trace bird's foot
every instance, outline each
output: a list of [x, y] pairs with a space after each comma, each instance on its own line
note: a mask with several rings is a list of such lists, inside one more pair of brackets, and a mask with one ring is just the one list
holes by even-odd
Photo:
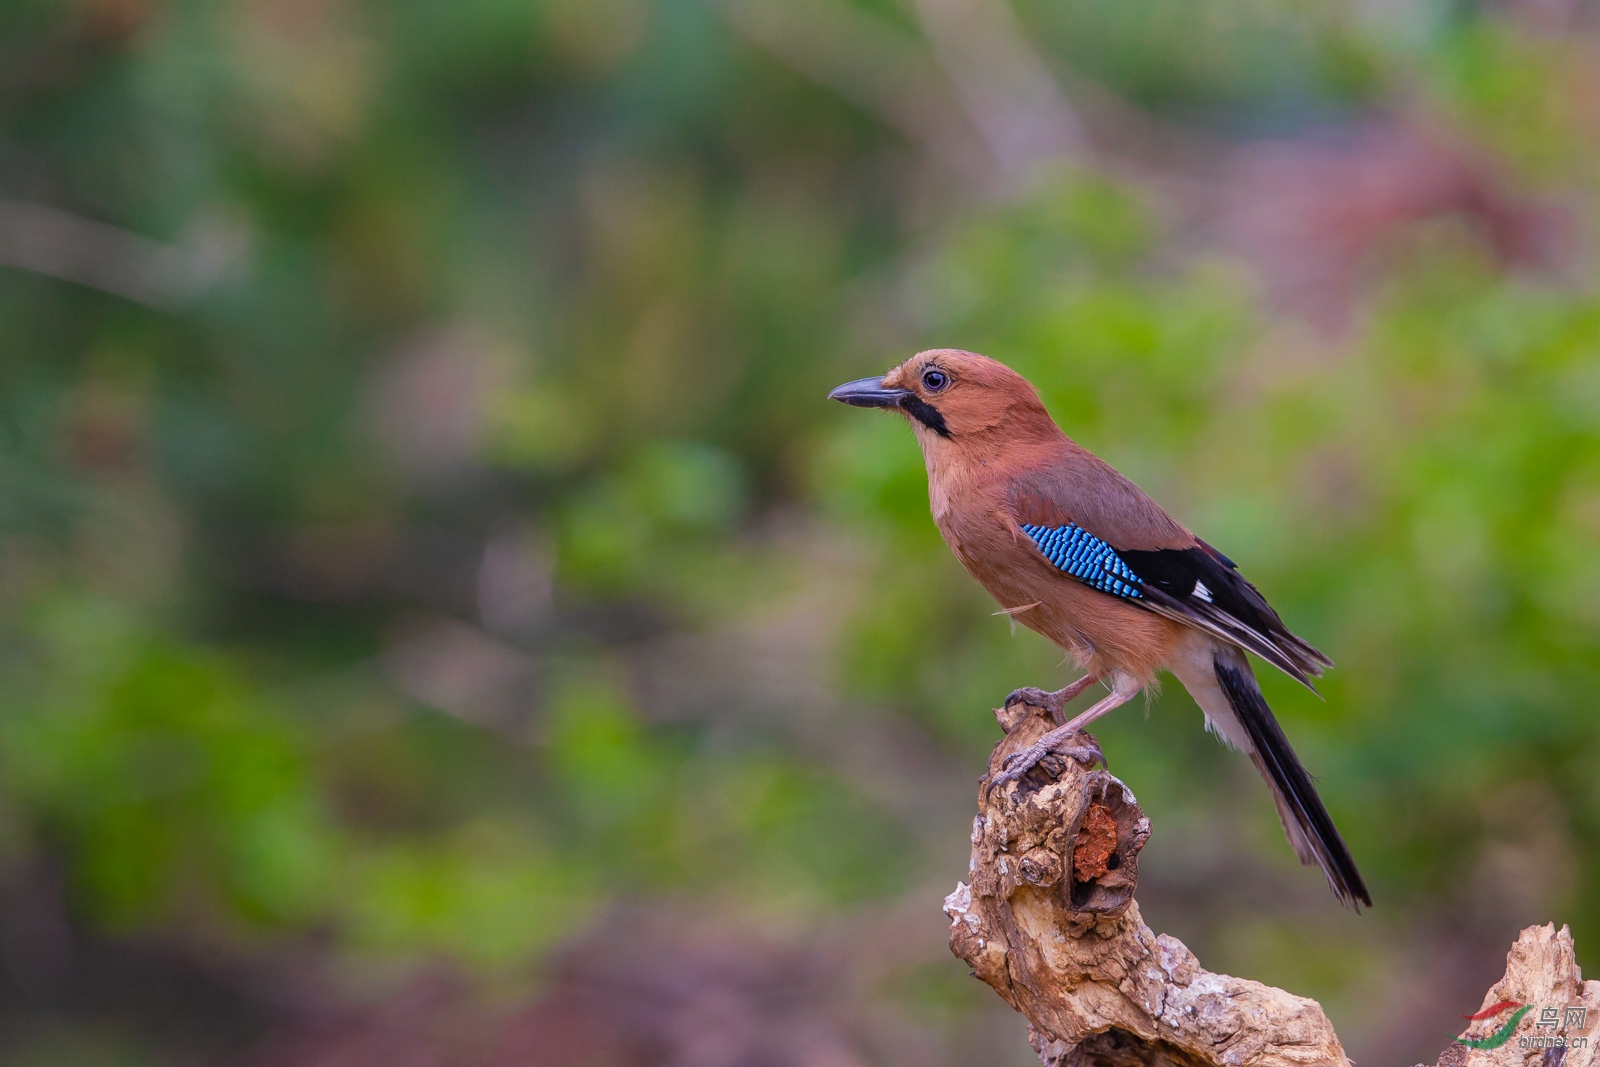
[[1067, 690], [1047, 691], [1037, 687], [1020, 687], [1008, 694], [1003, 703], [1004, 708], [1015, 704], [1022, 703], [1044, 708], [1050, 711], [1058, 725], [1063, 722], [1064, 710], [1067, 699], [1063, 695]]
[[1086, 675], [1058, 691], [1048, 691], [1035, 687], [1024, 687], [1013, 690], [1005, 699], [1003, 706], [1008, 707], [1018, 703], [1023, 703], [1044, 708], [1050, 712], [1055, 723], [1059, 726], [1065, 722], [1065, 706], [1097, 680], [1093, 675]]
[[1088, 768], [1107, 765], [1103, 752], [1093, 736], [1081, 731], [1069, 733], [1060, 726], [1042, 736], [1031, 745], [1006, 757], [1002, 762], [1001, 770], [990, 779], [985, 788], [985, 797], [1013, 782], [1020, 779], [1036, 766], [1042, 766], [1054, 779], [1065, 769], [1060, 757], [1074, 759]]

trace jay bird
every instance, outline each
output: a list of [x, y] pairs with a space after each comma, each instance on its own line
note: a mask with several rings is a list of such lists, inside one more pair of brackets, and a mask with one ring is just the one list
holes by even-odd
[[[1302, 864], [1319, 865], [1340, 901], [1355, 908], [1372, 901], [1357, 867], [1300, 761], [1264, 699], [1244, 652], [1252, 652], [1309, 688], [1332, 660], [1292, 633], [1231, 560], [1187, 530], [1123, 475], [1067, 437], [1055, 424], [1030, 381], [997, 361], [959, 349], [921, 352], [883, 376], [841, 384], [828, 395], [847, 404], [896, 410], [908, 418], [924, 455], [933, 517], [946, 543], [970, 574], [994, 596], [1005, 613], [1062, 647], [1087, 673], [1060, 691], [1016, 690], [1006, 703], [1024, 700], [1049, 709], [1059, 725], [1012, 759], [988, 788], [1015, 780], [1053, 753], [1091, 762], [1104, 759], [1081, 730], [1151, 685], [1161, 669], [1175, 675], [1203, 710], [1209, 728], [1252, 760], [1271, 790], [1283, 827]], [[1110, 694], [1065, 723], [1065, 704], [1098, 681], [1107, 684]]]

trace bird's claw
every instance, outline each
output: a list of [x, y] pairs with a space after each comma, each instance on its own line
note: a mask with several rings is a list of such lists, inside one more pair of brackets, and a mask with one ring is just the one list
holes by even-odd
[[1080, 733], [1076, 736], [1085, 737], [1085, 741], [1059, 744], [1052, 749], [1052, 754], [1070, 757], [1091, 770], [1097, 763], [1104, 768], [1108, 768], [1108, 763], [1098, 743], [1089, 735]]
[[1081, 732], [1051, 744], [1044, 737], [1025, 748], [1006, 756], [1002, 761], [1000, 772], [991, 778], [985, 788], [985, 798], [1026, 775], [1034, 766], [1042, 766], [1052, 778], [1058, 778], [1065, 768], [1059, 757], [1068, 757], [1092, 769], [1096, 763], [1107, 766], [1104, 755], [1095, 739], [1089, 735]]
[[1043, 708], [1049, 712], [1058, 727], [1065, 723], [1065, 710], [1068, 703], [1098, 680], [1094, 674], [1086, 674], [1060, 690], [1048, 691], [1035, 687], [1024, 687], [1013, 690], [1006, 698], [1003, 706], [1008, 708], [1017, 703], [1023, 703]]
[[989, 798], [998, 790], [1002, 790], [1010, 783], [1022, 777], [1026, 772], [1028, 768], [1025, 767], [1021, 769], [1007, 768], [1003, 769], [989, 780], [984, 789], [985, 800]]
[[1002, 769], [1009, 771], [1018, 761], [1028, 758], [1028, 763], [1023, 769], [1024, 773], [1028, 767], [1039, 761], [1048, 750], [1035, 743], [1027, 748], [1010, 754], [1002, 759]]
[[1063, 697], [1067, 690], [1047, 691], [1037, 687], [1018, 687], [1010, 692], [1003, 702], [1003, 706], [1008, 708], [1019, 703], [1027, 704], [1048, 710], [1056, 721], [1060, 724], [1067, 700]]

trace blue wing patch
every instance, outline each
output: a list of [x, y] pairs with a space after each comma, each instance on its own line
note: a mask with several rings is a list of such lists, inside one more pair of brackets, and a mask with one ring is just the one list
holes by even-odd
[[1074, 523], [1058, 528], [1023, 523], [1022, 528], [1049, 560], [1065, 573], [1100, 591], [1125, 598], [1136, 599], [1141, 597], [1139, 579], [1109, 544], [1095, 537]]

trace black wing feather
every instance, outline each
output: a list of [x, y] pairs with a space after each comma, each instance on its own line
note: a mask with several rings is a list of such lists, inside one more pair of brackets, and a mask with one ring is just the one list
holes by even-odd
[[1152, 610], [1206, 630], [1262, 657], [1309, 688], [1313, 688], [1310, 678], [1320, 676], [1333, 662], [1304, 640], [1291, 633], [1257, 589], [1237, 571], [1232, 562], [1202, 543], [1184, 549], [1118, 550], [1118, 554], [1141, 580], [1147, 606]]
[[[1014, 501], [1021, 529], [1054, 566], [1085, 584], [1206, 632], [1262, 657], [1315, 692], [1311, 679], [1333, 663], [1313, 646], [1291, 633], [1257, 589], [1239, 573], [1231, 560], [1199, 539], [1184, 548], [1124, 549], [1092, 532], [1092, 528], [1062, 518], [1045, 497], [1033, 495]], [[1193, 537], [1174, 524], [1179, 533]]]

